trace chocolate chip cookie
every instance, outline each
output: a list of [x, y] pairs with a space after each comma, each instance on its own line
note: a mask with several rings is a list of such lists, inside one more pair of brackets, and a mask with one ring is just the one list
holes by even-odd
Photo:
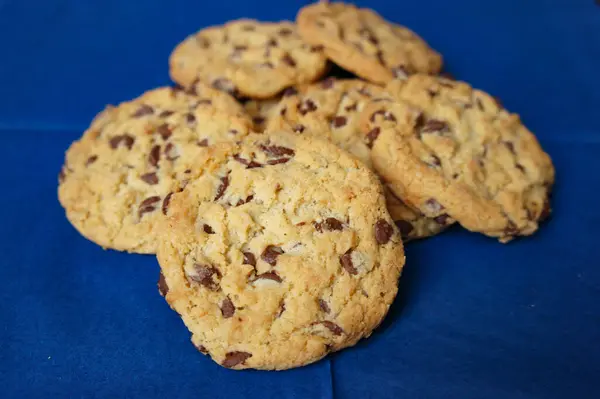
[[182, 85], [187, 86], [198, 79], [236, 96], [262, 99], [272, 97], [287, 87], [295, 84], [312, 82], [320, 77], [326, 70], [326, 60], [321, 47], [308, 45], [299, 37], [296, 27], [293, 23], [285, 21], [274, 23], [261, 22], [248, 19], [243, 19], [227, 23], [222, 26], [216, 26], [203, 29], [187, 38], [175, 48], [170, 58], [170, 72], [172, 79]]
[[[280, 103], [271, 111], [267, 121], [268, 129], [275, 130], [279, 129], [290, 130], [300, 134], [314, 136], [332, 141], [339, 147], [347, 151], [372, 169], [371, 155], [360, 126], [360, 116], [366, 104], [372, 100], [373, 96], [382, 96], [383, 89], [375, 85], [358, 79], [340, 80], [329, 78], [321, 82], [286, 90]], [[392, 217], [399, 227], [405, 240], [427, 237], [439, 233], [453, 221], [449, 218], [436, 220], [428, 218], [407, 206], [389, 190], [385, 190], [388, 206]]]
[[505, 243], [516, 236], [533, 234], [538, 228], [538, 224], [550, 213], [549, 194], [554, 181], [554, 169], [550, 157], [543, 151], [534, 135], [522, 124], [518, 116], [510, 113], [493, 97], [462, 82], [424, 75], [415, 75], [404, 81], [392, 81], [385, 89], [386, 93], [369, 104], [361, 117], [365, 138], [372, 149], [373, 164], [395, 193], [406, 202], [432, 218], [454, 218], [467, 229], [495, 237]]
[[172, 308], [179, 313], [192, 335], [192, 340], [198, 350], [211, 356], [214, 361], [228, 368], [286, 369], [314, 362], [331, 352], [353, 345], [380, 324], [397, 292], [397, 280], [405, 261], [401, 238], [386, 209], [381, 186], [376, 176], [361, 163], [328, 142], [287, 132], [274, 132], [247, 136], [240, 145], [226, 144], [214, 146], [196, 168], [205, 172], [171, 197], [157, 255], [163, 275], [159, 281], [159, 288]]
[[337, 64], [363, 78], [376, 83], [385, 83], [393, 79], [403, 79], [414, 73], [436, 74], [441, 70], [442, 62], [441, 56], [429, 47], [425, 41], [408, 29], [385, 20], [373, 10], [356, 7], [350, 4], [340, 3], [319, 2], [305, 7], [299, 11], [296, 21], [302, 38], [312, 45], [323, 46], [326, 56]]
[[67, 152], [65, 162], [59, 177], [59, 198], [69, 220], [82, 235], [103, 247], [141, 253], [155, 253], [156, 220], [165, 212], [173, 192], [178, 191], [197, 171], [189, 169], [189, 163], [204, 152], [209, 145], [222, 141], [239, 140], [248, 133], [252, 123], [241, 107], [230, 95], [197, 83], [187, 93], [178, 88], [162, 88], [150, 91], [135, 100], [111, 107], [99, 114], [80, 140], [73, 143]]

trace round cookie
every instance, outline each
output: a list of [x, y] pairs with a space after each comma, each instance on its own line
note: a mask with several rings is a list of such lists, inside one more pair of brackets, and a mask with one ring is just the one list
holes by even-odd
[[312, 82], [320, 77], [326, 70], [326, 59], [320, 47], [310, 46], [301, 40], [293, 23], [287, 21], [269, 23], [246, 19], [242, 19], [219, 26], [208, 27], [188, 37], [175, 48], [170, 58], [170, 73], [173, 80], [184, 86], [188, 86], [198, 79], [236, 96], [263, 99], [272, 97], [287, 87], [295, 84]]
[[548, 155], [543, 151], [534, 135], [521, 123], [518, 115], [510, 114], [491, 96], [464, 83], [425, 75], [414, 75], [404, 81], [394, 81], [388, 84], [385, 94], [368, 105], [363, 112], [361, 125], [372, 148], [373, 165], [400, 198], [429, 217], [452, 217], [467, 229], [498, 238], [504, 243], [516, 236], [529, 235], [538, 230], [538, 223], [550, 213], [549, 195], [554, 179], [554, 168]]
[[427, 43], [412, 31], [406, 28], [387, 21], [374, 11], [366, 8], [357, 8], [353, 4], [321, 2], [306, 6], [299, 11], [296, 20], [299, 32], [304, 40], [311, 44], [324, 46], [325, 55], [337, 64], [363, 78], [376, 83], [385, 83], [395, 78], [402, 79], [413, 73], [437, 74], [442, 68], [442, 57], [429, 47]]
[[73, 143], [67, 152], [65, 162], [59, 177], [59, 198], [69, 220], [82, 235], [103, 247], [140, 253], [155, 253], [157, 220], [163, 215], [161, 209], [168, 203], [171, 193], [177, 191], [193, 174], [187, 165], [205, 151], [207, 146], [221, 141], [238, 140], [249, 132], [251, 122], [235, 99], [220, 91], [198, 84], [188, 92], [175, 88], [161, 88], [147, 92], [137, 99], [106, 109], [98, 115], [80, 140]]
[[159, 281], [159, 288], [172, 308], [179, 313], [192, 335], [194, 345], [218, 363], [228, 368], [284, 369], [304, 365], [318, 360], [330, 352], [354, 345], [360, 339], [369, 336], [384, 318], [397, 292], [397, 281], [404, 263], [402, 240], [386, 209], [383, 195], [376, 176], [361, 163], [331, 144], [314, 138], [285, 132], [248, 135], [240, 145], [226, 144], [216, 146], [196, 167], [205, 172], [172, 197], [157, 254], [163, 275]]
[[[370, 102], [374, 96], [380, 96], [383, 92], [382, 88], [359, 79], [341, 80], [330, 78], [315, 84], [286, 90], [281, 101], [270, 114], [266, 124], [269, 130], [283, 129], [332, 141], [339, 147], [347, 151], [373, 170], [371, 155], [360, 126], [360, 116], [366, 104]], [[389, 190], [385, 190], [389, 212], [399, 227], [405, 240], [427, 237], [439, 233], [452, 223], [451, 219], [430, 219], [406, 205]]]

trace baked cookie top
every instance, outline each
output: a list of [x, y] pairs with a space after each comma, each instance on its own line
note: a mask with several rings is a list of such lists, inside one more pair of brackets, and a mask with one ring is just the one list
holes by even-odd
[[384, 95], [370, 103], [361, 117], [366, 140], [372, 147], [373, 164], [398, 196], [430, 217], [452, 217], [469, 230], [496, 237], [505, 242], [519, 235], [529, 235], [536, 231], [539, 222], [550, 213], [548, 196], [554, 181], [554, 169], [550, 157], [543, 151], [534, 135], [522, 124], [518, 116], [507, 111], [491, 96], [464, 83], [425, 75], [414, 75], [404, 81], [389, 82]]
[[[361, 115], [366, 105], [376, 96], [381, 96], [384, 92], [379, 86], [356, 79], [340, 80], [329, 78], [318, 83], [285, 90], [281, 102], [270, 113], [267, 123], [268, 129], [274, 130], [281, 129], [290, 130], [300, 134], [314, 136], [331, 141], [357, 158], [372, 170], [371, 153], [361, 129]], [[437, 221], [426, 217], [419, 212], [407, 206], [389, 190], [385, 190], [389, 212], [401, 230], [404, 239], [423, 238], [439, 233], [453, 221], [448, 218], [438, 218]]]
[[221, 145], [213, 147], [210, 154], [200, 161], [198, 167], [204, 173], [171, 198], [158, 251], [158, 258], [163, 275], [158, 286], [171, 307], [181, 315], [198, 349], [223, 366], [234, 368], [283, 369], [311, 363], [334, 351], [353, 345], [380, 324], [397, 292], [397, 280], [405, 261], [401, 238], [388, 213], [377, 177], [361, 163], [328, 142], [287, 132], [274, 132], [247, 136], [240, 145]]
[[173, 80], [184, 86], [188, 86], [198, 79], [238, 97], [271, 98], [290, 85], [312, 82], [317, 79], [326, 71], [326, 59], [320, 47], [307, 44], [300, 37], [294, 24], [287, 21], [272, 23], [246, 19], [241, 19], [219, 26], [208, 27], [188, 37], [175, 48], [170, 58], [170, 73]]
[[160, 88], [147, 92], [137, 99], [107, 108], [96, 117], [81, 139], [73, 143], [66, 154], [65, 162], [59, 177], [59, 198], [69, 220], [83, 236], [104, 247], [140, 253], [155, 253], [156, 222], [172, 192], [177, 191], [186, 180], [193, 177], [187, 165], [210, 145], [221, 141], [238, 140], [249, 132], [251, 122], [239, 104], [227, 94], [197, 83], [189, 92], [176, 88]]
[[296, 20], [299, 32], [304, 40], [313, 45], [323, 45], [326, 56], [337, 64], [363, 78], [376, 83], [385, 83], [395, 78], [402, 79], [413, 73], [437, 74], [441, 70], [442, 62], [441, 56], [429, 47], [425, 41], [409, 29], [387, 21], [373, 10], [339, 2], [320, 2], [306, 6], [299, 11]]

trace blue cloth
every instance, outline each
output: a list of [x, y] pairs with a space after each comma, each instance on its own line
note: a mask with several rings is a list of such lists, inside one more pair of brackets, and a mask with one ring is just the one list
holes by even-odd
[[154, 257], [129, 255], [102, 249], [80, 237], [68, 223], [56, 198], [57, 175], [66, 149], [104, 105], [133, 98], [146, 89], [169, 83], [167, 57], [176, 43], [199, 28], [244, 16], [270, 20], [293, 18], [302, 1], [231, 1], [0, 0], [0, 300], [0, 398], [393, 398], [600, 398], [600, 262], [598, 258], [600, 169], [600, 8], [591, 0], [492, 0], [364, 1], [388, 18], [413, 28], [443, 54], [450, 73], [500, 97], [509, 110], [519, 113], [555, 161], [557, 180], [553, 201], [554, 215], [535, 236], [503, 245], [491, 239], [456, 228], [443, 235], [407, 245], [407, 264], [400, 285], [400, 294], [384, 324], [367, 341], [308, 367], [282, 372], [233, 371], [222, 368], [195, 350], [180, 319], [156, 292], [158, 266]]

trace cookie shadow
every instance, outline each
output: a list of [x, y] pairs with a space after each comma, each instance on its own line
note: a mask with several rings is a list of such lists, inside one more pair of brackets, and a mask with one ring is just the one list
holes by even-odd
[[[382, 334], [396, 323], [413, 311], [419, 300], [423, 295], [427, 295], [427, 291], [434, 289], [435, 281], [439, 276], [436, 270], [436, 266], [433, 260], [434, 256], [432, 251], [436, 251], [440, 244], [438, 241], [447, 237], [437, 236], [423, 240], [410, 242], [405, 245], [406, 262], [399, 280], [397, 296], [391, 306], [387, 316], [378, 328], [374, 331], [373, 335], [376, 336]], [[448, 231], [443, 235], [449, 235], [453, 233]]]

